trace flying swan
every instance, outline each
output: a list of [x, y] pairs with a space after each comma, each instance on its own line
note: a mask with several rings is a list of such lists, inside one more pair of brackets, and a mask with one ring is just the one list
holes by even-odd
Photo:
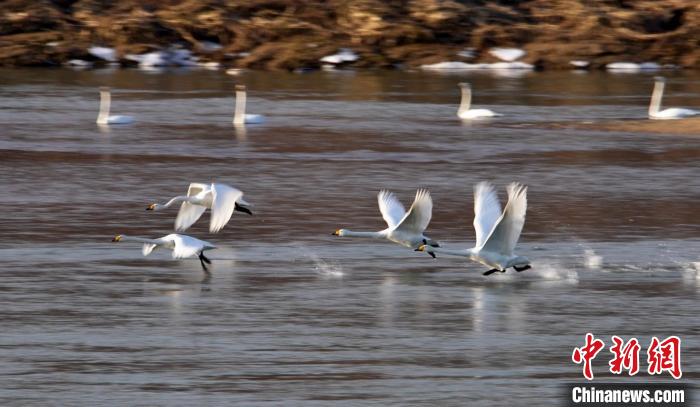
[[434, 257], [436, 253], [467, 257], [488, 266], [493, 268], [482, 274], [489, 275], [497, 271], [505, 272], [507, 268], [512, 267], [519, 272], [530, 268], [530, 261], [526, 257], [518, 256], [513, 252], [522, 230], [524, 224], [527, 207], [527, 187], [517, 183], [512, 183], [507, 187], [508, 199], [505, 209], [502, 213], [499, 201], [495, 190], [489, 182], [481, 182], [474, 187], [474, 209], [475, 215], [473, 224], [476, 232], [476, 244], [474, 248], [461, 250], [437, 248], [424, 244], [418, 247], [416, 251], [426, 251]]
[[154, 249], [163, 248], [172, 250], [172, 257], [176, 259], [188, 258], [196, 255], [199, 259], [204, 272], [209, 273], [206, 264], [211, 264], [211, 261], [204, 255], [204, 251], [217, 248], [213, 244], [186, 235], [174, 234], [170, 234], [159, 238], [151, 239], [122, 235], [118, 235], [113, 238], [112, 242], [130, 241], [143, 243], [142, 250], [143, 255], [148, 256]]
[[235, 90], [235, 104], [233, 120], [233, 125], [254, 124], [263, 123], [265, 119], [263, 115], [255, 114], [245, 114], [246, 106], [246, 101], [247, 97], [245, 85], [236, 85]]
[[110, 116], [111, 94], [109, 87], [100, 87], [100, 107], [98, 116], [96, 122], [98, 124], [106, 125], [111, 124], [128, 124], [134, 121], [133, 117], [129, 116], [121, 115], [114, 115]]
[[459, 83], [459, 87], [461, 88], [461, 101], [457, 115], [462, 119], [467, 120], [502, 116], [502, 114], [496, 113], [488, 109], [470, 109], [472, 96], [471, 86], [467, 83]]
[[182, 202], [175, 223], [175, 231], [184, 231], [199, 219], [207, 208], [211, 209], [209, 232], [215, 233], [221, 230], [229, 221], [234, 211], [244, 212], [252, 216], [251, 205], [242, 198], [243, 192], [237, 189], [221, 183], [214, 183], [210, 185], [201, 183], [190, 183], [186, 196], [176, 196], [163, 205], [155, 203], [151, 204], [145, 209], [156, 211], [168, 208], [174, 204]]
[[700, 111], [682, 108], [669, 108], [660, 111], [662, 98], [665, 85], [665, 78], [661, 77], [655, 77], [655, 83], [649, 107], [648, 113], [650, 119], [664, 120], [673, 119], [678, 119], [692, 116], [699, 115]]
[[422, 189], [418, 189], [414, 201], [407, 213], [404, 208], [393, 193], [385, 190], [380, 191], [378, 195], [378, 205], [383, 218], [388, 225], [386, 229], [376, 232], [357, 232], [344, 229], [336, 230], [332, 235], [344, 237], [357, 237], [382, 238], [410, 248], [414, 248], [424, 243], [438, 248], [438, 243], [422, 234], [429, 224], [432, 214], [432, 201], [429, 191]]

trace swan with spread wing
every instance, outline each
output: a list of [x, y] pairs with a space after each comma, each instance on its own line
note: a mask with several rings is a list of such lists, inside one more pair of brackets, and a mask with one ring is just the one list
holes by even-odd
[[432, 247], [426, 242], [415, 250], [428, 252], [432, 257], [440, 253], [457, 256], [467, 257], [492, 268], [482, 274], [489, 275], [497, 271], [504, 272], [511, 267], [520, 272], [530, 268], [530, 261], [526, 257], [515, 255], [514, 250], [524, 225], [527, 206], [527, 187], [518, 183], [512, 183], [507, 187], [508, 199], [505, 209], [501, 213], [501, 208], [495, 188], [489, 182], [481, 182], [474, 187], [474, 226], [476, 234], [476, 243], [474, 247], [469, 249], [455, 249]]
[[151, 203], [146, 209], [156, 211], [165, 209], [177, 203], [182, 203], [175, 222], [175, 231], [184, 231], [197, 221], [207, 209], [211, 209], [211, 215], [209, 231], [215, 233], [221, 230], [229, 221], [234, 211], [244, 212], [252, 216], [251, 205], [242, 198], [243, 192], [230, 186], [219, 183], [206, 184], [200, 183], [190, 183], [187, 195], [174, 197], [164, 204]]
[[432, 201], [429, 191], [420, 188], [416, 194], [414, 201], [408, 213], [393, 193], [385, 190], [380, 191], [378, 195], [378, 202], [380, 211], [388, 227], [383, 230], [375, 232], [358, 232], [345, 229], [336, 230], [332, 235], [344, 237], [364, 237], [388, 240], [410, 248], [414, 248], [424, 243], [438, 247], [439, 244], [423, 234], [429, 224], [432, 214]]
[[158, 238], [152, 239], [136, 237], [124, 235], [118, 235], [113, 238], [111, 242], [123, 242], [121, 241], [143, 243], [142, 252], [144, 256], [148, 256], [155, 249], [163, 248], [172, 250], [172, 257], [176, 259], [186, 258], [196, 256], [199, 258], [202, 267], [205, 272], [209, 273], [206, 264], [211, 264], [211, 261], [204, 255], [204, 251], [217, 248], [213, 244], [195, 238], [190, 236], [177, 234], [171, 234]]

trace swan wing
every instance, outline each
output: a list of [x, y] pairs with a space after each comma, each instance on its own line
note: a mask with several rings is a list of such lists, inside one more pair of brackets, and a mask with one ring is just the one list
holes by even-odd
[[406, 212], [404, 207], [396, 197], [394, 194], [386, 190], [381, 190], [378, 195], [378, 205], [383, 218], [391, 229], [395, 228], [405, 216]]
[[487, 182], [480, 182], [474, 186], [474, 219], [473, 224], [476, 234], [476, 247], [481, 247], [495, 226], [502, 213], [500, 203], [493, 185]]
[[196, 255], [201, 252], [204, 246], [203, 242], [198, 239], [189, 236], [173, 234], [168, 236], [174, 245], [172, 255], [172, 257], [178, 259], [191, 257]]
[[209, 184], [199, 183], [190, 183], [187, 194], [189, 197], [198, 195], [198, 194], [204, 190], [209, 188]]
[[518, 183], [512, 183], [507, 187], [508, 195], [508, 202], [502, 215], [481, 249], [482, 250], [493, 252], [505, 255], [512, 255], [516, 244], [520, 236], [525, 220], [525, 216], [527, 208], [527, 187]]
[[395, 230], [409, 233], [422, 234], [428, 226], [432, 215], [432, 199], [428, 190], [424, 189], [418, 189], [412, 205], [408, 212], [401, 221]]
[[[206, 209], [206, 206], [192, 204], [188, 202], [183, 202], [176, 218], [175, 225], [175, 231], [185, 231], [200, 218]], [[188, 188], [187, 196], [190, 197], [197, 195], [209, 187], [209, 185], [200, 183], [191, 183]]]
[[153, 250], [157, 248], [157, 245], [155, 244], [148, 243], [144, 243], [142, 247], [142, 252], [143, 256], [148, 256]]
[[222, 184], [212, 184], [212, 201], [210, 225], [209, 229], [211, 233], [215, 233], [222, 229], [228, 222], [234, 212], [236, 201], [242, 197], [243, 192], [235, 188]]

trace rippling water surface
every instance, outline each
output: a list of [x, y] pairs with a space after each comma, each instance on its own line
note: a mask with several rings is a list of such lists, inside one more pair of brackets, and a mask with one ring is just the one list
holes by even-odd
[[[645, 347], [652, 335], [682, 337], [684, 380], [700, 379], [697, 306], [700, 287], [700, 137], [696, 136], [593, 130], [579, 126], [611, 119], [645, 119], [651, 76], [555, 73], [502, 77], [474, 74], [323, 72], [311, 74], [247, 73], [237, 79], [215, 72], [5, 70], [0, 72], [0, 259], [0, 402], [4, 405], [262, 405], [283, 403], [287, 405], [552, 405], [560, 394], [562, 383], [581, 380], [581, 369], [570, 361], [571, 352], [589, 330], [609, 342], [609, 335], [637, 336]], [[447, 246], [468, 247], [473, 241], [471, 188], [480, 180], [492, 180], [505, 199], [505, 185], [514, 180], [529, 184], [529, 212], [518, 251], [533, 260], [533, 270], [482, 277], [483, 267], [458, 258], [432, 258], [386, 242], [334, 238], [330, 233], [341, 226], [364, 231], [384, 228], [376, 206], [376, 191], [388, 187], [409, 205], [417, 186], [430, 188], [435, 203], [429, 234]], [[217, 244], [211, 278], [204, 277], [197, 260], [174, 261], [163, 251], [143, 259], [138, 245], [109, 242], [116, 233], [158, 238], [171, 232], [176, 211], [146, 212], [146, 204], [184, 193], [189, 182], [213, 180], [237, 185], [255, 207], [255, 217], [238, 213], [219, 235], [207, 233], [208, 214], [187, 233]], [[502, 119], [463, 126], [455, 116], [459, 80], [473, 82], [476, 104], [506, 114]], [[249, 86], [249, 112], [268, 115], [267, 123], [236, 130], [231, 124], [233, 80]], [[136, 124], [105, 129], [95, 124], [99, 85], [113, 86], [112, 113], [135, 115]], [[700, 76], [669, 77], [666, 104], [697, 108]], [[607, 356], [594, 360], [595, 375], [607, 379]]]

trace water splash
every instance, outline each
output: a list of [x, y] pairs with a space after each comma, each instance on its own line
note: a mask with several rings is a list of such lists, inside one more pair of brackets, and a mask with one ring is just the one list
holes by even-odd
[[340, 264], [336, 262], [331, 263], [321, 258], [316, 254], [310, 251], [306, 248], [300, 245], [298, 245], [299, 248], [305, 256], [311, 260], [314, 264], [313, 270], [318, 274], [325, 277], [339, 278], [344, 276], [344, 273]]
[[596, 270], [601, 269], [603, 257], [599, 255], [597, 255], [593, 249], [584, 249], [584, 266], [589, 269], [593, 269]]

